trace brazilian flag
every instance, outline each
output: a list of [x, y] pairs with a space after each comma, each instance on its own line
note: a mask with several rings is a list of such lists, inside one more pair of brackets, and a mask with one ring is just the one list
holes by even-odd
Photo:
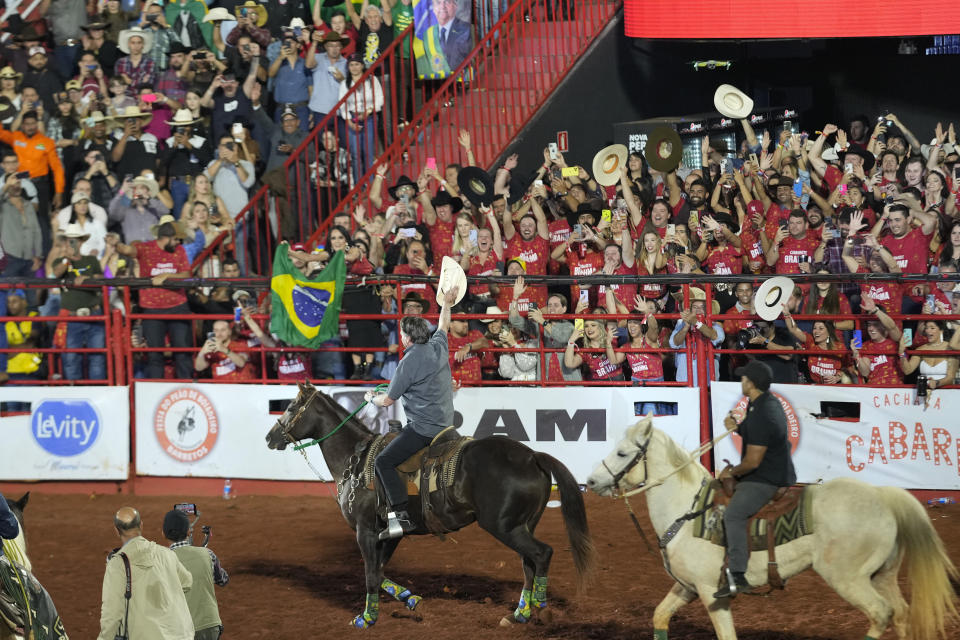
[[288, 254], [288, 245], [281, 243], [275, 254], [271, 283], [272, 297], [271, 330], [284, 342], [290, 345], [317, 348], [338, 333], [339, 315], [341, 306], [346, 269], [343, 251], [336, 252], [325, 269], [317, 275], [307, 278], [294, 265]]

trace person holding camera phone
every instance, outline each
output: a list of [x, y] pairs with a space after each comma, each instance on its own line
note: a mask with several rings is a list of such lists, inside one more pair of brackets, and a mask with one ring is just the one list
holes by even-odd
[[[164, 537], [171, 542], [169, 546], [183, 566], [188, 570], [193, 579], [192, 587], [185, 595], [195, 630], [194, 640], [217, 640], [222, 634], [223, 626], [219, 614], [215, 586], [225, 587], [229, 581], [229, 575], [223, 568], [217, 555], [205, 545], [196, 547], [192, 542], [193, 530], [189, 515], [178, 507], [165, 514], [162, 528]], [[209, 536], [210, 528], [204, 526], [204, 532]]]
[[[256, 65], [251, 65], [249, 72], [241, 87], [235, 74], [229, 69], [216, 76], [202, 97], [200, 102], [201, 106], [211, 109], [212, 113], [210, 130], [215, 138], [229, 132], [230, 124], [238, 117], [250, 119], [253, 108], [252, 100], [254, 95], [254, 88], [257, 83]], [[259, 46], [254, 43], [250, 45], [252, 54], [259, 61], [260, 51]]]
[[[185, 640], [194, 637], [194, 626], [185, 594], [193, 587], [193, 577], [174, 552], [143, 537], [141, 515], [133, 507], [121, 507], [114, 516], [114, 527], [122, 545], [108, 555], [103, 583], [99, 634], [96, 640], [135, 640], [139, 638], [150, 638], [154, 640]], [[128, 579], [130, 584], [130, 599], [124, 598]]]
[[805, 212], [801, 209], [796, 209], [790, 212], [787, 224], [779, 228], [774, 236], [766, 256], [767, 265], [775, 268], [775, 273], [782, 274], [811, 273], [813, 257], [820, 245], [820, 241], [808, 232], [809, 227]]
[[194, 367], [197, 372], [202, 372], [209, 369], [213, 378], [220, 380], [250, 380], [256, 378], [256, 373], [250, 362], [247, 344], [235, 337], [234, 329], [227, 320], [216, 320], [213, 325], [213, 331], [208, 334], [206, 340], [194, 360]]
[[159, 167], [161, 166], [160, 183], [168, 188], [173, 199], [173, 205], [171, 212], [176, 218], [180, 218], [182, 209], [188, 198], [192, 183], [213, 160], [213, 150], [209, 139], [196, 129], [200, 121], [194, 118], [188, 109], [178, 109], [171, 121], [166, 122], [171, 128], [172, 135], [166, 141], [167, 148], [160, 154]]
[[[350, 43], [350, 39], [332, 30], [324, 35], [318, 30], [313, 31], [304, 62], [306, 69], [312, 73], [312, 91], [310, 95], [308, 107], [312, 120], [311, 125], [316, 127], [330, 113], [340, 98], [340, 85], [347, 77], [347, 61], [342, 55], [343, 48]], [[325, 56], [320, 56], [316, 50], [321, 46]], [[330, 123], [331, 129], [337, 126], [334, 118]]]
[[308, 68], [305, 61], [300, 54], [302, 43], [291, 33], [284, 35], [281, 45], [280, 54], [271, 64], [268, 70], [268, 76], [273, 79], [273, 96], [276, 103], [285, 107], [276, 109], [276, 121], [280, 123], [283, 112], [287, 110], [295, 112], [299, 120], [301, 130], [306, 134], [308, 122], [308, 102], [310, 98], [310, 85], [307, 74]]

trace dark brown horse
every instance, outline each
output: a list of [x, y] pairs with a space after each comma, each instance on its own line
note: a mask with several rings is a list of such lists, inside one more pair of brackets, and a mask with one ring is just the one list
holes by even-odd
[[[551, 493], [551, 475], [555, 478], [560, 493], [562, 514], [567, 530], [578, 579], [582, 581], [593, 567], [594, 551], [587, 524], [583, 498], [574, 477], [564, 465], [549, 455], [534, 451], [520, 442], [504, 437], [491, 437], [468, 442], [462, 451], [460, 463], [444, 504], [436, 504], [434, 512], [449, 530], [457, 530], [474, 522], [522, 557], [525, 584], [515, 613], [502, 619], [502, 624], [527, 622], [546, 607], [547, 575], [553, 549], [533, 535]], [[385, 525], [375, 491], [369, 490], [356, 475], [365, 451], [376, 435], [355, 418], [350, 418], [339, 430], [319, 444], [327, 466], [338, 482], [338, 496], [342, 513], [357, 535], [357, 540], [365, 563], [366, 605], [363, 612], [352, 620], [353, 627], [366, 628], [375, 623], [379, 612], [379, 591], [381, 587], [413, 611], [422, 598], [384, 576], [383, 569], [396, 549], [399, 539], [379, 541], [378, 533]], [[297, 397], [266, 436], [268, 448], [282, 450], [292, 442], [323, 437], [333, 432], [348, 415], [348, 411], [308, 383], [301, 385]], [[429, 534], [422, 520], [420, 498], [411, 495], [409, 511], [418, 526], [413, 535]]]

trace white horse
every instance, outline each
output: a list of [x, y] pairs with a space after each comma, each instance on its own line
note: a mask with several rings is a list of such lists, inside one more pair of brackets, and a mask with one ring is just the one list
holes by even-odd
[[[947, 625], [958, 618], [950, 579], [958, 575], [922, 505], [905, 490], [889, 487], [876, 487], [851, 479], [837, 479], [811, 488], [814, 532], [783, 545], [776, 550], [780, 574], [785, 580], [812, 566], [836, 592], [866, 615], [870, 623], [867, 640], [878, 639], [892, 622], [899, 639], [929, 640], [944, 636]], [[665, 532], [687, 512], [704, 483], [712, 480], [710, 473], [665, 433], [653, 427], [650, 415], [629, 428], [625, 436], [589, 477], [587, 486], [599, 495], [609, 496], [650, 484], [646, 494], [650, 519], [660, 542]], [[655, 640], [666, 640], [671, 615], [698, 596], [708, 612], [719, 640], [736, 640], [729, 599], [714, 599], [725, 556], [724, 548], [694, 536], [689, 522], [685, 522], [663, 548], [664, 563], [676, 583], [654, 612]], [[751, 553], [747, 575], [750, 584], [761, 585], [767, 582], [767, 551]], [[909, 606], [902, 596], [896, 579], [903, 559], [907, 560], [912, 601]]]

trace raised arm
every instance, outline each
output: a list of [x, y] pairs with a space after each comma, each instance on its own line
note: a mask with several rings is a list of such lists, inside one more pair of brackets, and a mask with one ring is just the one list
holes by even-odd
[[451, 308], [455, 301], [458, 293], [458, 287], [455, 286], [447, 292], [444, 292], [444, 298], [441, 307], [441, 311], [438, 324], [438, 329], [446, 334], [449, 329], [451, 314]]

